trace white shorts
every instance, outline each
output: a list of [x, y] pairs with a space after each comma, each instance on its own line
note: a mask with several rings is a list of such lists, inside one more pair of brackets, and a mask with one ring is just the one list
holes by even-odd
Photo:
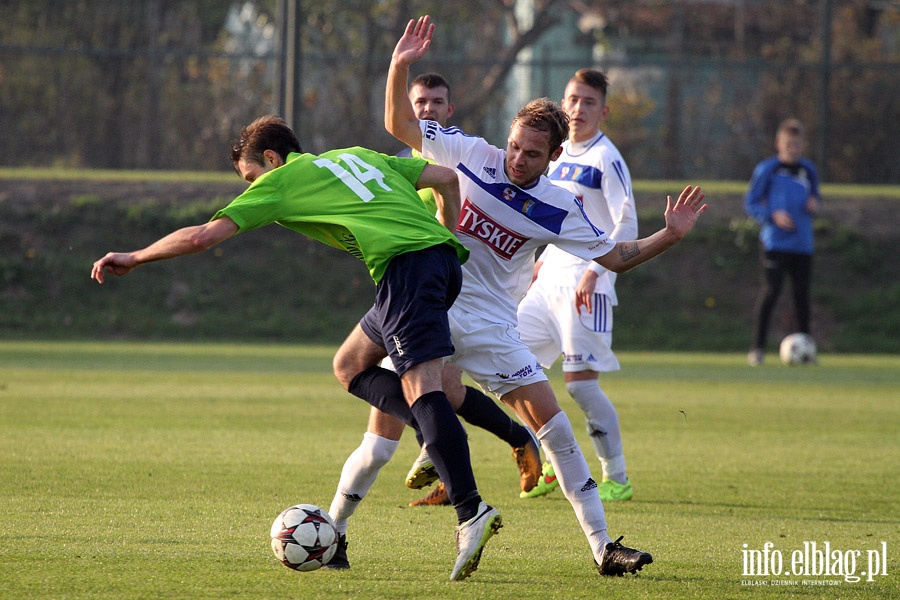
[[536, 285], [531, 287], [518, 308], [518, 327], [521, 337], [545, 368], [549, 368], [562, 355], [562, 371], [567, 372], [591, 371], [604, 372], [620, 370], [619, 363], [611, 348], [612, 340], [613, 314], [612, 303], [607, 295], [595, 293], [592, 297], [591, 313], [582, 306], [581, 316], [575, 310], [575, 288]]
[[448, 312], [452, 342], [457, 352], [448, 359], [462, 369], [487, 392], [499, 397], [515, 389], [534, 383], [548, 380], [534, 355], [522, 341], [514, 325], [507, 322], [501, 322], [467, 312], [454, 306]]

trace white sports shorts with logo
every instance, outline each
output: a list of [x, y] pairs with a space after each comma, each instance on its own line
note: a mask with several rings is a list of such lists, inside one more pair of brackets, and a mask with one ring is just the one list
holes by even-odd
[[534, 355], [522, 341], [513, 324], [494, 320], [468, 312], [454, 305], [448, 312], [452, 342], [457, 352], [448, 360], [462, 369], [487, 392], [499, 397], [519, 387], [548, 380]]
[[545, 368], [549, 368], [559, 357], [563, 356], [562, 368], [563, 372], [576, 372], [588, 370], [600, 372], [616, 371], [620, 369], [619, 363], [611, 348], [612, 340], [613, 316], [612, 303], [607, 295], [596, 293], [592, 294], [592, 304], [590, 314], [583, 305], [580, 316], [575, 309], [575, 290], [571, 287], [533, 285], [518, 307], [518, 327], [522, 341], [527, 345]]

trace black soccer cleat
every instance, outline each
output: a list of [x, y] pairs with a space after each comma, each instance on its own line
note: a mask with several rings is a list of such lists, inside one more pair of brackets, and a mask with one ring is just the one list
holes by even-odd
[[336, 551], [332, 558], [327, 564], [323, 565], [323, 568], [339, 570], [347, 569], [351, 568], [347, 556], [347, 547], [348, 545], [345, 534], [340, 534]]
[[653, 562], [651, 554], [623, 546], [619, 543], [624, 536], [620, 536], [616, 541], [607, 544], [600, 564], [594, 561], [598, 571], [601, 575], [608, 576], [622, 576], [626, 573], [635, 573], [643, 568], [643, 566]]

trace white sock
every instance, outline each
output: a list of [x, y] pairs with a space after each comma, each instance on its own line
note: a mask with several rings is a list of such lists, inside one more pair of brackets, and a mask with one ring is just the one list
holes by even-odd
[[346, 534], [348, 518], [352, 515], [375, 481], [381, 468], [390, 461], [400, 441], [391, 440], [366, 431], [361, 445], [345, 460], [335, 496], [328, 511], [335, 523], [337, 531], [341, 534]]
[[566, 389], [585, 414], [587, 431], [601, 465], [604, 479], [611, 479], [624, 484], [627, 478], [622, 439], [617, 413], [612, 403], [601, 389], [596, 379], [575, 381], [566, 383]]
[[606, 545], [611, 540], [607, 533], [604, 508], [600, 499], [596, 481], [592, 478], [586, 461], [576, 441], [569, 421], [565, 413], [559, 412], [546, 423], [537, 433], [547, 457], [553, 466], [560, 488], [574, 509], [579, 522], [588, 540], [595, 559], [599, 562]]

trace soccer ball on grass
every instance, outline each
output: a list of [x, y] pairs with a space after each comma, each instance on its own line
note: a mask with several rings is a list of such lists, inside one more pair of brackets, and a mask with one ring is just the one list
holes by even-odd
[[813, 364], [817, 361], [816, 357], [817, 353], [815, 341], [811, 336], [805, 333], [793, 333], [784, 338], [780, 345], [779, 354], [783, 364], [791, 366], [805, 364]]
[[336, 553], [339, 537], [332, 519], [325, 510], [317, 506], [308, 504], [299, 504], [283, 510], [274, 521], [270, 532], [271, 546], [276, 558], [288, 567], [300, 571], [310, 571], [318, 569], [328, 563]]

